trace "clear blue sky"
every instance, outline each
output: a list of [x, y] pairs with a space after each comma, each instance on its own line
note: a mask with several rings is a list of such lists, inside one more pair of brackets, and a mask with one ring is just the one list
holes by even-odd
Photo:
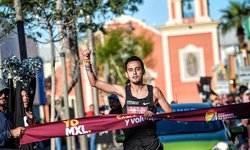
[[[163, 25], [167, 22], [168, 18], [167, 4], [167, 0], [144, 0], [144, 4], [140, 6], [139, 7], [139, 11], [134, 14], [133, 17], [138, 19], [143, 20], [150, 26], [159, 25]], [[210, 16], [214, 21], [219, 20], [221, 14], [220, 10], [229, 7], [229, 2], [232, 1], [240, 1], [238, 2], [249, 1], [250, 3], [250, 0], [209, 0], [209, 4]]]

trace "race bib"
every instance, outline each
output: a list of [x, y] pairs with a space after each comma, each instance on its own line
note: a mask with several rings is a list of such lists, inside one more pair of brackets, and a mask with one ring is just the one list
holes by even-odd
[[127, 106], [127, 114], [144, 114], [148, 109], [148, 107], [142, 106]]

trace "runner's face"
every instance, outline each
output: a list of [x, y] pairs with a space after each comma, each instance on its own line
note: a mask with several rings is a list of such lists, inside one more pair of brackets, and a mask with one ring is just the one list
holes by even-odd
[[140, 84], [142, 83], [142, 79], [144, 72], [143, 68], [142, 67], [140, 62], [138, 61], [132, 61], [127, 64], [126, 76], [129, 80], [131, 83], [136, 84]]

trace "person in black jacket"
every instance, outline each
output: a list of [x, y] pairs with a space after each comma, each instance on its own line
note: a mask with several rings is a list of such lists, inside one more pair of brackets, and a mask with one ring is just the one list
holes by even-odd
[[25, 131], [25, 128], [23, 127], [18, 127], [13, 129], [13, 118], [12, 114], [10, 114], [7, 107], [6, 106], [8, 98], [9, 92], [9, 88], [3, 79], [0, 78], [0, 121], [0, 149], [3, 150], [10, 150], [15, 148], [19, 145], [19, 141]]

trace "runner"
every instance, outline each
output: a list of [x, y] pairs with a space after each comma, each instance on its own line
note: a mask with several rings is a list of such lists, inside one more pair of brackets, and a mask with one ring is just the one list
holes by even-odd
[[[99, 80], [92, 71], [92, 67], [90, 61], [90, 57], [91, 51], [87, 49], [82, 52], [85, 63], [85, 69], [91, 86], [95, 87], [105, 92], [117, 95], [121, 104], [123, 114], [144, 114], [145, 118], [152, 117], [156, 112], [156, 105], [160, 105], [166, 113], [173, 112], [170, 106], [166, 100], [163, 94], [159, 88], [151, 85], [143, 84], [143, 76], [145, 72], [144, 65], [141, 59], [137, 56], [133, 56], [127, 59], [125, 63], [125, 74], [128, 80], [128, 84], [124, 86], [120, 85], [111, 84]], [[156, 126], [155, 122], [151, 121], [147, 121], [145, 124], [137, 127], [126, 129], [124, 130], [125, 136], [124, 146], [124, 150], [158, 150], [163, 149], [162, 145], [159, 141], [159, 139], [156, 134]]]

